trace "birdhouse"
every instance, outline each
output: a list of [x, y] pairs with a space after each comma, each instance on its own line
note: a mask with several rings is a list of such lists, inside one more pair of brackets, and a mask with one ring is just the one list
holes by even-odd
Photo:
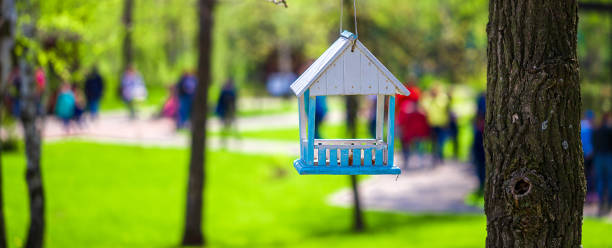
[[[299, 111], [300, 147], [300, 158], [294, 161], [294, 166], [299, 174], [325, 174], [348, 175], [371, 174], [400, 174], [401, 170], [394, 165], [394, 130], [395, 94], [410, 95], [409, 91], [351, 32], [344, 31], [340, 36], [290, 87], [298, 98]], [[377, 95], [376, 116], [376, 139], [315, 139], [315, 116], [316, 96], [328, 96], [331, 95]], [[387, 119], [387, 139], [384, 139], [384, 112], [385, 101], [388, 101], [389, 109]]]

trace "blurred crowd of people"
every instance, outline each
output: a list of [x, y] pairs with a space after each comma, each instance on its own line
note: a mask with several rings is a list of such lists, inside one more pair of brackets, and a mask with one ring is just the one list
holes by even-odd
[[[50, 91], [49, 96], [45, 98], [45, 92], [48, 87], [47, 79], [45, 71], [41, 68], [35, 69], [34, 76], [34, 89], [33, 95], [36, 106], [37, 115], [43, 115], [47, 114], [54, 115], [62, 122], [65, 129], [68, 133], [73, 125], [80, 126], [83, 124], [82, 115], [87, 112], [90, 116], [92, 120], [97, 118], [99, 108], [99, 104], [104, 92], [104, 82], [96, 67], [94, 67], [83, 82], [84, 89], [77, 83], [62, 82], [58, 88]], [[5, 104], [14, 118], [20, 118], [24, 105], [22, 101], [21, 93], [25, 88], [22, 74], [19, 67], [14, 67], [8, 78], [9, 85], [7, 94], [3, 98]]]
[[593, 111], [587, 110], [581, 121], [581, 138], [583, 147], [585, 171], [587, 182], [587, 203], [598, 202], [599, 208], [598, 215], [604, 216], [610, 213], [612, 209], [612, 112], [605, 113], [598, 119]]

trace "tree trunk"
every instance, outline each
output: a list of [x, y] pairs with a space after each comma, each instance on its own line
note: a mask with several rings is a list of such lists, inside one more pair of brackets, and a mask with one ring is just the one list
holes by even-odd
[[132, 28], [133, 18], [133, 14], [134, 0], [124, 0], [124, 5], [122, 21], [123, 21], [125, 32], [123, 43], [123, 63], [122, 72], [124, 72], [127, 68], [129, 66], [133, 63], [133, 57], [132, 34], [133, 30]]
[[28, 187], [30, 206], [30, 224], [29, 231], [25, 247], [34, 248], [42, 247], [43, 243], [44, 225], [44, 197], [40, 166], [41, 148], [41, 140], [40, 121], [37, 115], [37, 105], [35, 89], [35, 83], [32, 76], [33, 72], [32, 68], [28, 63], [25, 58], [21, 57], [19, 63], [21, 74], [22, 85], [21, 90], [22, 98], [21, 120], [24, 131], [26, 159], [27, 159], [26, 179]]
[[351, 182], [353, 194], [354, 211], [353, 212], [353, 230], [357, 232], [360, 232], [364, 230], [364, 222], [363, 220], [361, 207], [359, 194], [358, 187], [357, 176], [355, 175], [350, 175]]
[[[15, 27], [17, 16], [13, 0], [0, 0], [0, 77], [0, 126], [2, 122], [2, 111], [4, 108], [2, 99], [5, 95], [6, 84], [8, 75], [11, 70], [12, 62], [11, 55], [14, 43]], [[3, 201], [2, 163], [1, 159], [2, 147], [2, 142], [0, 139], [0, 248], [5, 248], [7, 245], [4, 216]]]
[[202, 214], [205, 173], [206, 127], [207, 114], [208, 110], [208, 91], [211, 78], [210, 74], [211, 44], [211, 36], [213, 24], [213, 12], [215, 0], [199, 0], [199, 52], [197, 73], [199, 82], [196, 88], [192, 113], [192, 128], [191, 147], [187, 201], [185, 226], [183, 240], [183, 245], [203, 245], [205, 241], [202, 231]]
[[579, 67], [576, 54], [578, 14], [576, 0], [511, 1], [507, 0], [491, 0], [489, 4], [487, 93], [486, 125], [484, 138], [486, 155], [485, 213], [487, 217], [486, 247], [581, 247], [581, 235], [585, 182], [579, 125], [581, 105], [579, 79]]

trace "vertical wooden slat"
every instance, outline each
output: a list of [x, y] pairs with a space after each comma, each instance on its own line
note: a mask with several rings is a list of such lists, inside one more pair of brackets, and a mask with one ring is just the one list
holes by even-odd
[[326, 166], [326, 149], [322, 148], [318, 148], [318, 165], [321, 166]]
[[349, 150], [347, 149], [340, 149], [341, 161], [341, 166], [348, 166], [349, 164]]
[[311, 166], [315, 165], [314, 164], [314, 145], [315, 123], [316, 100], [316, 98], [315, 97], [309, 97], [308, 124], [308, 143], [307, 164]]
[[380, 166], [382, 166], [384, 162], [383, 151], [383, 149], [381, 148], [377, 148], [375, 153], [375, 165]]
[[330, 163], [329, 161], [329, 166], [338, 166], [338, 164], [337, 149], [329, 149], [330, 153], [329, 157]]
[[384, 118], [384, 109], [385, 95], [381, 94], [377, 95], [376, 116], [376, 140], [378, 141], [382, 141], [383, 139]]
[[353, 157], [352, 165], [357, 166], [361, 166], [361, 149], [352, 149]]
[[394, 158], [394, 147], [395, 125], [395, 96], [391, 95], [389, 99], [388, 123], [388, 135], [387, 140], [388, 146], [387, 150], [388, 158], [387, 162], [388, 161], [387, 165], [392, 166], [393, 166]]
[[366, 166], [371, 166], [372, 164], [372, 148], [366, 148], [368, 149], [364, 149], [364, 161], [363, 165]]
[[305, 105], [305, 98], [302, 94], [302, 96], [300, 96], [298, 100], [299, 118], [299, 131], [300, 153], [300, 159], [304, 160], [306, 156], [306, 145], [304, 144], [304, 140], [306, 140], [307, 136], [307, 128], [306, 124], [307, 120]]

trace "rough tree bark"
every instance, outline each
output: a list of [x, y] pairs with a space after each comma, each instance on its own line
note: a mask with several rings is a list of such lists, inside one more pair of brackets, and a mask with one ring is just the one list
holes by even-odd
[[131, 65], [133, 61], [133, 55], [132, 34], [133, 30], [132, 26], [133, 22], [133, 18], [134, 0], [124, 0], [124, 6], [122, 19], [123, 25], [124, 23], [125, 34], [123, 42], [123, 60], [122, 71], [125, 71], [129, 65]]
[[[8, 76], [11, 70], [12, 64], [11, 54], [14, 45], [15, 27], [17, 15], [13, 0], [0, 0], [0, 77], [0, 100], [5, 94], [6, 84]], [[1, 154], [2, 152], [2, 145], [0, 140], [0, 248], [5, 248], [7, 245], [4, 216], [3, 203], [2, 170]], [[4, 108], [2, 99], [0, 101], [0, 125], [2, 122], [2, 109]]]
[[585, 180], [579, 131], [580, 108], [581, 104], [579, 78], [579, 67], [576, 53], [578, 16], [576, 0], [552, 0], [530, 1], [491, 0], [489, 4], [488, 43], [487, 106], [485, 134], [484, 138], [486, 155], [485, 213], [487, 217], [486, 247], [581, 247], [581, 237], [583, 206], [585, 195]]
[[202, 219], [203, 196], [205, 177], [206, 123], [208, 108], [208, 93], [211, 77], [210, 73], [211, 47], [211, 36], [213, 25], [213, 12], [215, 4], [215, 0], [199, 0], [199, 35], [198, 39], [199, 47], [198, 67], [197, 72], [199, 82], [196, 88], [192, 113], [192, 129], [190, 162], [185, 225], [184, 230], [183, 245], [204, 245], [205, 239], [202, 230]]

